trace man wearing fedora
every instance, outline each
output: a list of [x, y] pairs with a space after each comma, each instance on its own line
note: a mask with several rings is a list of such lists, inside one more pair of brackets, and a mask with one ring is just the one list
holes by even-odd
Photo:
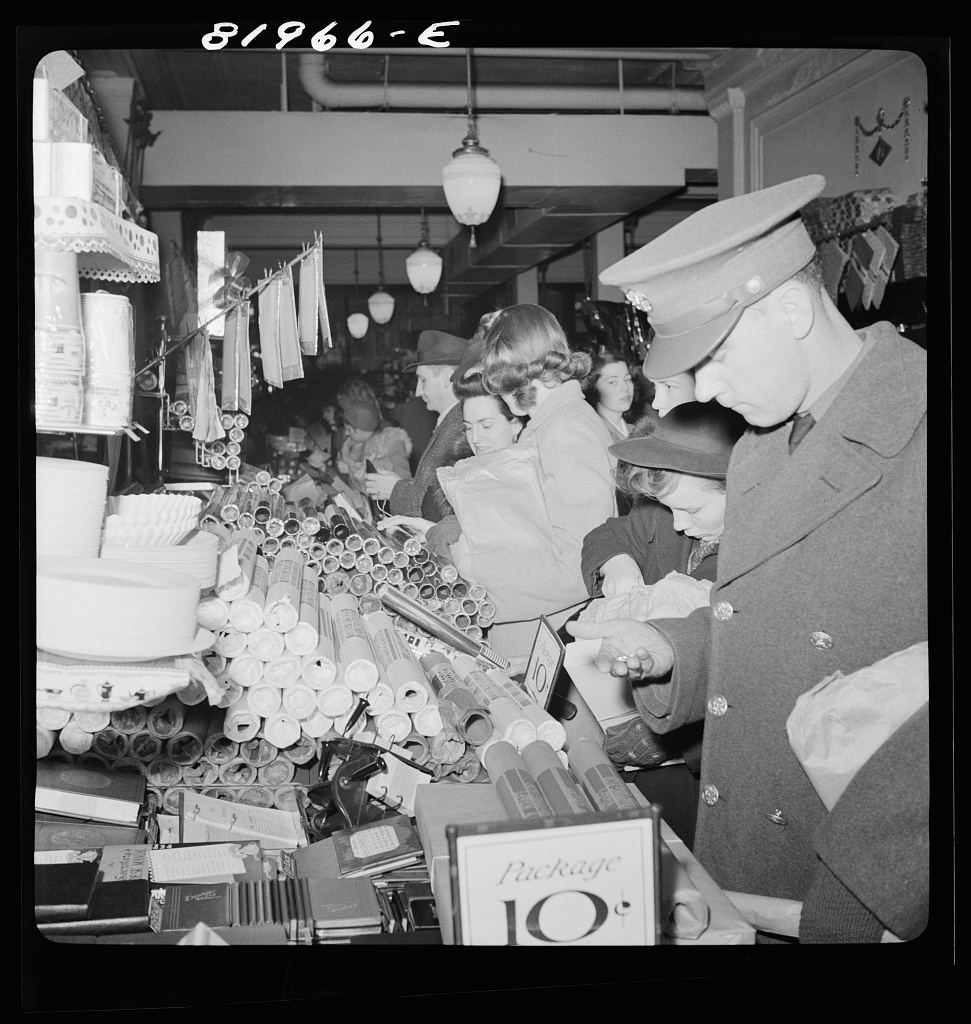
[[367, 474], [364, 482], [371, 498], [388, 501], [389, 514], [424, 518], [437, 523], [443, 515], [439, 504], [431, 499], [430, 488], [437, 483], [437, 469], [454, 461], [464, 439], [461, 405], [454, 392], [451, 379], [469, 344], [467, 340], [436, 330], [426, 330], [419, 335], [416, 362], [403, 368], [416, 370], [417, 380], [415, 393], [438, 418], [430, 439], [418, 463], [413, 480], [405, 480], [392, 472], [384, 471]]
[[607, 672], [616, 654], [634, 658], [628, 674], [641, 679], [639, 706], [659, 734], [693, 721], [704, 720], [701, 789], [694, 853], [724, 890], [799, 909], [798, 926], [788, 932], [774, 920], [764, 931], [805, 941], [873, 941], [916, 938], [927, 924], [929, 795], [925, 714], [897, 730], [878, 753], [900, 766], [907, 783], [887, 796], [884, 771], [861, 771], [829, 814], [788, 741], [786, 723], [798, 697], [835, 674], [847, 675], [927, 639], [926, 460], [926, 353], [885, 322], [854, 332], [823, 286], [814, 247], [797, 211], [825, 188], [825, 178], [811, 175], [708, 206], [600, 274], [601, 282], [618, 286], [647, 314], [656, 333], [643, 370], [653, 380], [695, 368], [697, 401], [714, 401], [742, 415], [750, 426], [733, 450], [727, 477], [726, 519], [710, 606], [682, 619], [567, 624], [573, 636], [604, 639], [598, 664]]

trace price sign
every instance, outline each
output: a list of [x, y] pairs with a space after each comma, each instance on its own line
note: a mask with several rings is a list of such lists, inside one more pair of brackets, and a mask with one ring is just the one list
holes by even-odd
[[565, 645], [545, 615], [541, 616], [540, 622], [528, 661], [524, 677], [524, 685], [527, 691], [540, 707], [547, 709], [556, 680], [563, 663], [565, 652]]
[[651, 807], [526, 823], [516, 822], [446, 827], [449, 846], [454, 935], [456, 944], [480, 946], [653, 945], [659, 944], [659, 853], [658, 820]]

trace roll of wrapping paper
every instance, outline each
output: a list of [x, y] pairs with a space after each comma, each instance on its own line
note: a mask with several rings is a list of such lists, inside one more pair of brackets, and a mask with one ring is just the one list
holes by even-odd
[[554, 817], [553, 810], [527, 768], [523, 759], [514, 747], [506, 741], [498, 741], [488, 747], [484, 759], [484, 765], [495, 787], [496, 793], [510, 820], [532, 820]]
[[565, 727], [534, 701], [531, 696], [499, 669], [486, 670], [487, 677], [499, 687], [503, 693], [519, 706], [535, 725], [538, 739], [547, 742], [554, 751], [562, 749], [566, 740]]
[[429, 747], [432, 759], [444, 767], [452, 765], [466, 754], [468, 747], [463, 737], [456, 727], [455, 722], [447, 714], [443, 714], [443, 727], [440, 732], [428, 738]]
[[234, 705], [241, 697], [244, 689], [241, 684], [229, 677], [228, 672], [225, 672], [217, 677], [217, 681], [224, 689], [217, 702], [211, 706], [218, 708], [225, 709]]
[[223, 786], [213, 786], [202, 790], [201, 795], [216, 799], [224, 800], [230, 802], [236, 802], [236, 796], [237, 790], [231, 787]]
[[236, 792], [236, 798], [238, 802], [248, 804], [253, 806], [269, 808], [273, 806], [275, 787], [254, 785], [256, 786], [239, 787]]
[[36, 710], [36, 718], [37, 724], [46, 729], [57, 732], [63, 728], [70, 720], [72, 716], [70, 711], [62, 708], [38, 707]]
[[327, 717], [335, 720], [347, 713], [355, 706], [355, 695], [348, 687], [336, 683], [329, 687], [317, 691], [317, 705], [320, 712]]
[[195, 705], [187, 714], [181, 730], [166, 741], [166, 756], [172, 761], [180, 765], [192, 764], [202, 757], [212, 709], [207, 705]]
[[549, 743], [539, 739], [525, 747], [521, 753], [523, 761], [555, 814], [565, 816], [591, 813], [596, 809], [561, 762], [556, 753]]
[[432, 613], [417, 601], [406, 596], [387, 583], [379, 583], [375, 589], [375, 593], [390, 610], [403, 616], [435, 637], [462, 653], [471, 657], [480, 657], [496, 667], [503, 669], [509, 669], [509, 662], [491, 650], [488, 645], [470, 638], [451, 623]]
[[426, 737], [433, 737], [441, 733], [444, 727], [442, 716], [437, 699], [431, 698], [425, 706], [411, 715], [415, 731]]
[[163, 741], [151, 733], [147, 728], [134, 734], [130, 738], [130, 747], [131, 755], [146, 764], [161, 756], [164, 747]]
[[343, 683], [356, 693], [366, 692], [379, 681], [379, 669], [364, 621], [358, 612], [357, 599], [351, 595], [342, 594], [331, 597], [330, 601], [335, 640]]
[[423, 765], [429, 760], [430, 754], [430, 749], [428, 739], [424, 736], [413, 729], [409, 734], [402, 739], [397, 741], [399, 746], [410, 754], [414, 764]]
[[[382, 738], [394, 742], [399, 742], [410, 734], [413, 730], [413, 724], [409, 715], [397, 708], [393, 708], [389, 711], [374, 717], [374, 725], [378, 735]], [[338, 722], [335, 722], [335, 727], [338, 727]]]
[[413, 714], [425, 707], [434, 695], [421, 667], [415, 662], [407, 645], [402, 642], [389, 615], [382, 610], [368, 614], [363, 620], [371, 642], [371, 647], [383, 678], [391, 687], [395, 695], [395, 706], [408, 714]]
[[250, 708], [248, 698], [249, 690], [246, 690], [238, 703], [227, 710], [223, 723], [223, 732], [231, 739], [237, 742], [244, 742], [253, 738], [257, 735], [262, 725], [262, 719], [259, 713]]
[[301, 590], [304, 566], [304, 558], [301, 552], [295, 548], [282, 548], [276, 555], [270, 573], [264, 608], [264, 625], [280, 634], [286, 633], [298, 624], [301, 598]]
[[378, 682], [372, 689], [367, 692], [368, 712], [372, 716], [386, 712], [395, 706], [395, 695], [390, 685], [384, 682]]
[[190, 707], [201, 704], [208, 696], [207, 692], [203, 683], [198, 679], [191, 679], [188, 685], [175, 692], [176, 698], [182, 703]]
[[291, 762], [295, 765], [305, 765], [318, 755], [320, 746], [316, 740], [303, 732], [301, 720], [301, 735], [294, 743], [287, 747], [280, 749], [279, 756]]
[[315, 651], [319, 641], [319, 603], [318, 580], [315, 574], [305, 569], [303, 574], [300, 593], [299, 618], [297, 624], [284, 635], [285, 643], [288, 650], [300, 656], [307, 655]]
[[137, 705], [136, 707], [110, 712], [110, 725], [123, 734], [131, 736], [146, 729], [148, 713], [144, 707]]
[[213, 708], [210, 715], [203, 747], [204, 756], [217, 765], [225, 763], [239, 755], [239, 742], [225, 735], [224, 728], [226, 709]]
[[239, 744], [239, 756], [249, 764], [258, 769], [270, 763], [279, 756], [279, 747], [261, 733], [257, 737]]
[[215, 632], [224, 628], [229, 622], [230, 605], [228, 601], [215, 594], [208, 594], [200, 597], [196, 615], [198, 624], [204, 628]]
[[245, 597], [249, 593], [259, 551], [259, 541], [257, 536], [252, 530], [242, 529], [236, 531], [233, 538], [236, 549], [236, 555], [239, 571], [234, 578], [216, 586], [216, 594], [222, 599], [229, 602]]
[[169, 787], [178, 785], [182, 779], [182, 768], [164, 755], [147, 764], [145, 771], [150, 784], [164, 791]]
[[338, 672], [338, 666], [332, 620], [330, 599], [324, 595], [318, 595], [318, 643], [314, 651], [302, 657], [302, 680], [316, 690], [328, 686], [336, 680]]
[[292, 684], [282, 689], [282, 710], [290, 714], [299, 721], [306, 719], [317, 710], [317, 692], [305, 685], [297, 684]]
[[456, 726], [467, 742], [473, 746], [478, 746], [489, 740], [493, 735], [494, 725], [488, 711], [465, 686], [449, 660], [438, 652], [431, 652], [420, 659], [428, 678], [440, 699], [449, 702], [457, 708]]
[[281, 656], [285, 650], [285, 643], [282, 634], [265, 625], [251, 632], [243, 635], [246, 639], [246, 648], [256, 657], [265, 662], [269, 662]]
[[227, 667], [229, 678], [242, 687], [247, 688], [257, 684], [263, 679], [265, 663], [254, 655], [251, 651], [247, 650], [229, 661]]
[[264, 625], [264, 610], [269, 577], [269, 566], [267, 558], [261, 554], [257, 554], [253, 566], [249, 589], [244, 596], [235, 599], [231, 602], [229, 610], [229, 623], [240, 632], [251, 633]]
[[269, 764], [258, 769], [257, 782], [263, 785], [276, 787], [292, 781], [295, 773], [295, 763], [283, 758], [279, 758]]
[[146, 806], [153, 809], [156, 813], [160, 811], [162, 806], [163, 794], [162, 790], [149, 784], [146, 788]]
[[279, 809], [291, 811], [297, 811], [300, 805], [298, 796], [299, 790], [293, 785], [286, 785], [275, 788], [273, 792], [273, 806]]
[[150, 733], [164, 741], [174, 735], [182, 729], [188, 709], [173, 695], [169, 695], [158, 705], [149, 709], [146, 725]]
[[258, 775], [258, 769], [241, 758], [235, 758], [219, 767], [219, 781], [226, 786], [249, 785], [256, 782]]
[[183, 804], [183, 797], [186, 802], [194, 795], [195, 791], [189, 787], [180, 785], [170, 787], [163, 790], [162, 795], [162, 805], [161, 809], [164, 813], [172, 815], [178, 815]]
[[248, 688], [244, 698], [249, 709], [261, 717], [265, 718], [277, 712], [282, 705], [282, 693], [280, 688], [268, 683], [264, 680]]
[[537, 738], [536, 727], [519, 707], [515, 704], [490, 680], [473, 659], [460, 654], [453, 661], [454, 668], [476, 700], [485, 705], [495, 726], [498, 728], [504, 739], [510, 742], [519, 750]]
[[109, 726], [93, 735], [92, 751], [107, 761], [112, 762], [129, 755], [131, 751], [131, 741], [130, 737], [109, 725]]
[[216, 632], [213, 648], [219, 654], [227, 658], [233, 658], [247, 648], [248, 638], [251, 634], [246, 634], [231, 627], [227, 627]]
[[36, 755], [37, 759], [44, 758], [51, 752], [58, 734], [53, 730], [45, 727], [38, 722], [36, 724]]
[[110, 725], [110, 715], [108, 712], [96, 711], [86, 711], [82, 712], [76, 711], [73, 715], [73, 720], [77, 727], [87, 732], [94, 734], [104, 729]]
[[211, 520], [206, 520], [204, 517], [200, 520], [199, 529], [213, 535], [217, 538], [217, 557], [224, 552], [231, 546], [234, 532], [231, 527], [224, 523]]
[[303, 667], [301, 656], [291, 651], [285, 650], [281, 655], [266, 663], [264, 667], [264, 682], [277, 686], [282, 689], [287, 688], [295, 684], [301, 679]]
[[[358, 715], [355, 707], [343, 715], [337, 717], [334, 721], [334, 729], [338, 736], [352, 737], [369, 729], [377, 730], [373, 720], [365, 714]], [[411, 727], [409, 723], [409, 732]]]
[[204, 758], [190, 764], [182, 766], [183, 770], [183, 782], [186, 786], [197, 787], [218, 783], [218, 767]]
[[307, 718], [300, 720], [301, 733], [306, 736], [313, 739], [320, 739], [330, 731], [333, 727], [333, 719], [323, 714], [319, 708]]
[[291, 715], [281, 711], [267, 717], [263, 725], [263, 733], [266, 739], [278, 748], [288, 747], [297, 741], [301, 735], [300, 722]]
[[586, 736], [571, 742], [567, 751], [571, 770], [580, 782], [587, 797], [598, 810], [608, 811], [639, 807], [638, 803], [598, 743]]

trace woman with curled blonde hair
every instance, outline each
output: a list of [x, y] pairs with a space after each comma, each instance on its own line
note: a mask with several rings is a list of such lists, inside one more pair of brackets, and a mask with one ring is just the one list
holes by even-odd
[[485, 391], [500, 396], [513, 415], [530, 417], [515, 446], [518, 458], [534, 448], [539, 504], [532, 511], [534, 536], [545, 539], [513, 557], [514, 541], [509, 537], [496, 539], [495, 558], [478, 563], [490, 579], [481, 581], [491, 593], [507, 594], [508, 615], [491, 629], [490, 646], [513, 659], [529, 653], [540, 615], [545, 615], [557, 629], [586, 601], [587, 593], [580, 560], [585, 534], [616, 514], [615, 491], [609, 447], [613, 440], [604, 421], [586, 401], [580, 384], [590, 371], [591, 359], [587, 353], [572, 351], [560, 325], [550, 312], [535, 304], [517, 304], [482, 318], [476, 338], [482, 346], [478, 368]]

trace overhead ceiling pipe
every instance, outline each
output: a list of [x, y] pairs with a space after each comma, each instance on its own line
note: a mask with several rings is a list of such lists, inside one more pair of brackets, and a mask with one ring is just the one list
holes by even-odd
[[[708, 112], [702, 90], [663, 88], [624, 88], [622, 97], [617, 87], [492, 85], [477, 85], [474, 94], [476, 109], [584, 110], [644, 110], [666, 112], [673, 110]], [[327, 77], [325, 54], [299, 54], [299, 76], [301, 84], [311, 99], [326, 109], [373, 107], [385, 109], [418, 107], [442, 110], [464, 109], [467, 104], [467, 89], [464, 83], [433, 85], [409, 83], [386, 85], [382, 83], [336, 83]]]

